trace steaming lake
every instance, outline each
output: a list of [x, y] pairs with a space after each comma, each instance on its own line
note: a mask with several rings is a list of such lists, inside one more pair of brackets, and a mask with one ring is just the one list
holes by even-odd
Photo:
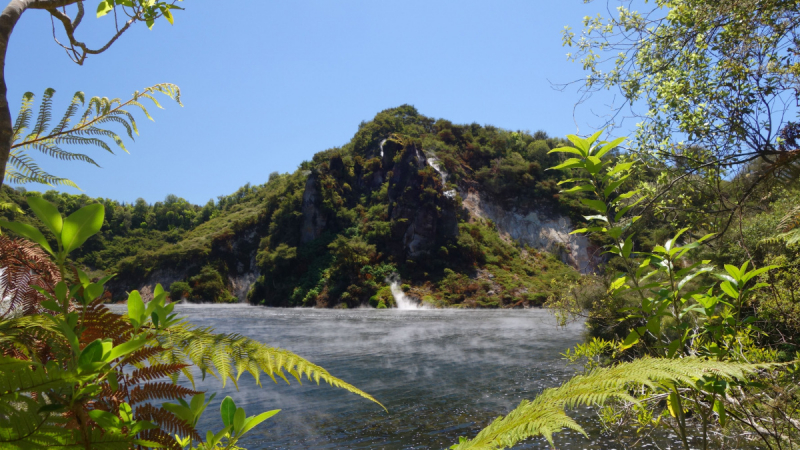
[[[324, 367], [332, 374], [373, 395], [389, 409], [388, 415], [379, 406], [346, 391], [305, 381], [302, 387], [293, 381], [289, 387], [281, 379], [277, 385], [265, 377], [263, 388], [259, 388], [249, 375], [243, 375], [238, 393], [231, 385], [223, 391], [215, 380], [207, 380], [198, 387], [220, 392], [197, 428], [219, 430], [218, 404], [228, 394], [251, 415], [272, 409], [283, 410], [255, 430], [240, 444], [249, 449], [405, 449], [446, 448], [458, 441], [458, 436], [473, 436], [492, 419], [509, 411], [525, 398], [531, 398], [544, 388], [558, 385], [573, 373], [576, 368], [564, 365], [559, 354], [581, 340], [583, 329], [581, 323], [559, 328], [548, 310], [336, 310], [267, 308], [242, 305], [177, 305], [176, 311], [197, 325], [212, 326], [221, 332], [236, 332], [271, 345], [288, 349]], [[574, 434], [565, 434], [556, 440], [560, 449], [608, 448]], [[529, 442], [517, 448], [550, 448], [543, 439]]]

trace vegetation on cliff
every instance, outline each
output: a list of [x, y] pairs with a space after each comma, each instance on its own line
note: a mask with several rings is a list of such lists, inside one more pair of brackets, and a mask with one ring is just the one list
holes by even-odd
[[[189, 284], [179, 294], [196, 301], [235, 301], [231, 279], [253, 272], [259, 275], [246, 297], [250, 302], [278, 306], [393, 305], [386, 278], [396, 272], [416, 297], [436, 306], [500, 307], [542, 304], [553, 290], [550, 279], [574, 278], [577, 274], [551, 254], [520, 246], [501, 235], [491, 221], [470, 216], [461, 203], [460, 193], [477, 190], [507, 210], [536, 210], [545, 214], [570, 216], [579, 221], [586, 208], [573, 196], [559, 194], [558, 182], [563, 175], [543, 169], [560, 160], [547, 152], [563, 143], [542, 133], [513, 132], [490, 126], [460, 125], [423, 116], [407, 105], [381, 112], [370, 122], [363, 123], [347, 145], [320, 152], [291, 174], [272, 173], [265, 184], [244, 186], [234, 193], [198, 207], [172, 195], [151, 205], [141, 199], [132, 204], [47, 191], [43, 195], [66, 215], [94, 201], [104, 204], [107, 214], [102, 230], [74, 255], [74, 260], [99, 277], [101, 268], [119, 274], [112, 286], [140, 285], [150, 276], [177, 267], [168, 281]], [[5, 189], [1, 196], [26, 212], [25, 191]], [[31, 224], [47, 232], [32, 214], [5, 211], [5, 217]]]

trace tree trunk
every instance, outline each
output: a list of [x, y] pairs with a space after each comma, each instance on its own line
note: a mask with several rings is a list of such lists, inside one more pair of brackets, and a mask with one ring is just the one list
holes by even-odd
[[61, 7], [79, 2], [81, 0], [10, 0], [10, 2], [0, 14], [0, 187], [1, 189], [5, 178], [6, 168], [9, 158], [12, 142], [13, 123], [11, 117], [7, 95], [7, 87], [5, 77], [5, 62], [8, 45], [13, 30], [22, 13], [28, 9], [45, 9]]
[[7, 87], [5, 77], [5, 60], [10, 37], [14, 27], [21, 15], [27, 8], [29, 2], [17, 0], [12, 0], [0, 15], [0, 189], [2, 187], [5, 176], [6, 166], [9, 158], [12, 142], [12, 122], [7, 95]]

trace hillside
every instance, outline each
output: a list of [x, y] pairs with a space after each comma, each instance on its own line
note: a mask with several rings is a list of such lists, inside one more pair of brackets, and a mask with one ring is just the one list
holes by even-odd
[[[160, 282], [177, 296], [199, 301], [241, 301], [274, 306], [393, 306], [387, 279], [394, 276], [408, 294], [434, 306], [500, 307], [540, 305], [552, 291], [551, 280], [575, 276], [594, 267], [592, 247], [586, 238], [568, 235], [583, 211], [576, 198], [559, 196], [560, 172], [544, 171], [558, 160], [547, 152], [563, 142], [541, 133], [513, 132], [490, 126], [458, 125], [425, 117], [408, 105], [380, 112], [371, 122], [362, 123], [352, 140], [342, 147], [321, 151], [291, 174], [271, 174], [265, 185], [247, 186], [200, 207], [172, 195], [150, 206], [141, 199], [133, 205], [48, 191], [44, 196], [66, 213], [97, 200], [106, 205], [107, 217], [101, 233], [90, 240], [74, 258], [86, 268], [109, 267], [118, 274], [111, 286], [116, 299], [131, 289], [148, 289]], [[25, 208], [24, 191], [4, 188], [2, 196]], [[31, 214], [4, 213], [7, 217], [36, 224]]]

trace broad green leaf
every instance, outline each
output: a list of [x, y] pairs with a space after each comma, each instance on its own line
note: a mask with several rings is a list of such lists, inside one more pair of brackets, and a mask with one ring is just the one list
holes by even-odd
[[237, 437], [241, 435], [241, 431], [244, 426], [245, 422], [246, 416], [245, 412], [243, 408], [240, 407], [236, 409], [233, 420], [233, 428], [234, 432]]
[[724, 292], [729, 296], [733, 298], [739, 298], [739, 293], [737, 289], [735, 289], [729, 281], [725, 281], [721, 283], [720, 282], [720, 286], [723, 291]]
[[562, 170], [580, 167], [585, 167], [585, 161], [575, 158], [570, 158], [563, 163], [554, 167], [549, 168], [548, 170]]
[[130, 292], [127, 303], [128, 309], [128, 315], [135, 328], [141, 326], [144, 321], [145, 306], [140, 294], [136, 289], [135, 291]]
[[235, 404], [233, 400], [230, 396], [226, 396], [223, 400], [220, 406], [220, 411], [223, 423], [227, 428], [233, 424], [234, 418], [236, 412], [236, 408]]
[[778, 266], [772, 265], [770, 266], [764, 267], [757, 269], [755, 269], [742, 275], [741, 279], [743, 283], [747, 283], [751, 279], [754, 277], [773, 269], [778, 268]]
[[111, 2], [107, 0], [102, 0], [99, 4], [97, 8], [97, 16], [95, 17], [101, 17], [109, 13], [113, 8]]
[[720, 399], [714, 400], [713, 411], [717, 413], [719, 420], [720, 425], [724, 427], [726, 422], [726, 413], [724, 404]]
[[609, 222], [607, 217], [603, 215], [591, 215], [589, 216], [584, 216], [585, 219], [589, 221], [592, 220], [598, 220], [603, 221], [607, 223]]
[[548, 154], [557, 153], [568, 153], [577, 155], [583, 157], [587, 157], [586, 153], [576, 148], [572, 147], [568, 147], [564, 146], [566, 147], [560, 147], [549, 151]]
[[163, 403], [162, 407], [168, 411], [172, 412], [174, 414], [179, 418], [190, 424], [194, 424], [193, 423], [195, 416], [192, 410], [184, 406], [171, 403]]
[[658, 336], [660, 335], [661, 327], [661, 316], [656, 316], [649, 319], [646, 326], [647, 330], [651, 332], [653, 335]]
[[157, 297], [165, 293], [165, 292], [161, 284], [159, 283], [158, 282], [154, 289], [154, 297]]
[[633, 247], [632, 235], [626, 238], [622, 249], [622, 256], [626, 258], [629, 258]]
[[610, 151], [618, 146], [628, 138], [625, 137], [620, 137], [602, 146], [594, 155], [600, 158]]
[[256, 426], [278, 413], [281, 410], [272, 410], [260, 414], [256, 416], [248, 418], [248, 419], [240, 434], [245, 434]]
[[590, 184], [586, 184], [588, 185], [576, 186], [575, 186], [569, 189], [560, 191], [563, 193], [569, 193], [573, 192], [586, 191], [590, 192], [594, 191], [594, 186]]
[[601, 135], [603, 133], [604, 129], [601, 129], [595, 133], [587, 139], [586, 140], [587, 144], [590, 145], [594, 143]]
[[581, 203], [601, 213], [605, 214], [607, 211], [607, 207], [605, 203], [599, 200], [585, 199], [581, 199]]
[[681, 411], [681, 407], [678, 396], [674, 391], [669, 395], [667, 404], [669, 412], [672, 417], [678, 417]]
[[0, 227], [9, 229], [17, 234], [38, 244], [45, 250], [52, 255], [55, 255], [49, 244], [43, 234], [37, 229], [29, 225], [16, 222], [11, 222], [0, 220]]
[[567, 135], [567, 139], [571, 141], [575, 146], [579, 150], [583, 152], [583, 157], [587, 156], [590, 148], [590, 143], [586, 140], [576, 135]]
[[637, 330], [634, 330], [630, 332], [630, 333], [623, 342], [620, 347], [623, 350], [627, 349], [638, 343], [640, 339], [640, 335], [635, 331]]
[[104, 212], [104, 208], [102, 204], [96, 203], [84, 207], [67, 217], [63, 225], [61, 236], [62, 244], [65, 252], [68, 253], [82, 245], [88, 238], [100, 231], [103, 224]]
[[88, 367], [92, 363], [102, 361], [103, 351], [102, 339], [96, 339], [86, 346], [81, 352], [78, 359], [78, 363], [79, 367]]
[[735, 266], [729, 264], [725, 264], [724, 267], [727, 272], [736, 280], [737, 284], [741, 280], [741, 276], [742, 274], [739, 269]]
[[623, 172], [627, 171], [632, 167], [634, 163], [633, 162], [630, 162], [626, 163], [620, 163], [615, 166], [607, 172], [607, 175], [613, 175], [620, 172]]
[[137, 338], [127, 341], [113, 348], [106, 357], [107, 362], [115, 359], [129, 354], [139, 349], [148, 343], [147, 336], [142, 336]]
[[51, 203], [41, 197], [32, 195], [27, 198], [28, 205], [35, 214], [50, 230], [58, 238], [60, 238], [63, 224], [63, 219], [57, 208]]
[[621, 178], [607, 185], [604, 190], [604, 196], [609, 197], [629, 176], [630, 175], [626, 175]]

